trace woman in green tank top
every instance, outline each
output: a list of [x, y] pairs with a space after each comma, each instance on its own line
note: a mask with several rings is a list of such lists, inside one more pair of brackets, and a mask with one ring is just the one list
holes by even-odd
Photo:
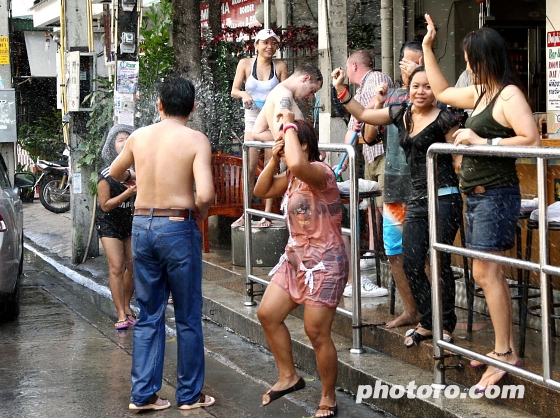
[[[423, 39], [424, 61], [429, 81], [437, 100], [458, 108], [474, 110], [464, 129], [459, 129], [455, 134], [455, 144], [499, 146], [540, 146], [540, 138], [531, 110], [518, 78], [511, 66], [506, 46], [502, 37], [494, 29], [482, 28], [468, 34], [462, 42], [468, 69], [472, 72], [473, 82], [471, 86], [459, 88], [450, 87], [439, 68], [432, 47], [436, 34], [433, 20], [426, 14], [428, 32]], [[471, 156], [464, 156], [460, 173], [460, 188], [466, 195], [466, 244], [468, 248], [503, 255], [504, 251], [513, 247], [521, 197], [514, 158]], [[488, 356], [513, 365], [520, 365], [513, 343], [511, 296], [501, 265], [494, 262], [473, 259], [473, 275], [477, 284], [483, 289], [495, 332], [494, 350]], [[476, 386], [476, 391], [483, 392], [490, 386], [499, 382], [507, 373], [503, 370], [489, 366]], [[473, 360], [470, 367], [484, 367], [483, 363]]]

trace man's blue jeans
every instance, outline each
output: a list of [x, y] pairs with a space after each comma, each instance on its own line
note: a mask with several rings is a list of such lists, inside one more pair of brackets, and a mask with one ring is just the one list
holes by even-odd
[[155, 393], [161, 389], [165, 344], [165, 312], [170, 291], [173, 297], [177, 335], [177, 381], [176, 398], [178, 405], [191, 404], [198, 401], [204, 382], [204, 353], [202, 329], [202, 293], [201, 289], [202, 269], [201, 234], [195, 221], [189, 219], [174, 221], [167, 217], [135, 216], [133, 221], [132, 240], [134, 275], [136, 298], [140, 311], [134, 330], [133, 341], [132, 382], [131, 401], [139, 407], [148, 404]]

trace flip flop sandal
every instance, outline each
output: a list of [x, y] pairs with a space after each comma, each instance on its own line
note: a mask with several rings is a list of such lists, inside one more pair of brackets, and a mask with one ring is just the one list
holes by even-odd
[[264, 394], [269, 396], [269, 402], [261, 405], [261, 407], [266, 406], [278, 399], [286, 395], [287, 394], [301, 390], [305, 388], [306, 384], [304, 379], [300, 377], [300, 379], [293, 386], [283, 390], [275, 391], [271, 389]]
[[[171, 405], [169, 401], [165, 399], [161, 398], [156, 394], [154, 394], [149, 403], [145, 405], [141, 406], [137, 406], [136, 404], [132, 403], [129, 404], [129, 409], [132, 410], [160, 410], [169, 408]], [[164, 402], [163, 404], [158, 405], [156, 401], [160, 400]]]
[[319, 405], [319, 408], [317, 409], [315, 413], [315, 417], [317, 417], [317, 413], [320, 411], [324, 411], [328, 410], [329, 411], [333, 413], [329, 415], [322, 415], [319, 417], [317, 418], [328, 417], [332, 417], [336, 416], [338, 412], [338, 408], [337, 405], [330, 407], [326, 405]]
[[405, 336], [412, 339], [413, 344], [407, 345], [405, 342], [405, 347], [410, 348], [414, 346], [418, 346], [420, 342], [425, 340], [432, 339], [433, 335], [432, 334], [424, 335], [420, 334], [414, 330], [410, 335]]
[[129, 326], [129, 321], [126, 319], [122, 319], [124, 320], [118, 320], [115, 324], [114, 326], [116, 330], [120, 330], [127, 329]]
[[135, 314], [126, 314], [126, 319], [130, 325], [135, 325], [137, 318]]
[[183, 410], [187, 410], [204, 407], [210, 406], [214, 404], [215, 402], [215, 398], [205, 395], [201, 393], [201, 395], [198, 402], [197, 402], [193, 404], [184, 404], [178, 407], [179, 409]]
[[239, 227], [244, 226], [244, 215], [243, 215], [240, 217], [234, 222], [232, 224], [233, 227]]

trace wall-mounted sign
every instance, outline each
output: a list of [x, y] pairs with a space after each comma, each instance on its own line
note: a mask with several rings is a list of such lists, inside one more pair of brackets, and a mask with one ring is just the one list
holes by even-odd
[[10, 63], [9, 50], [9, 37], [7, 36], [0, 36], [0, 65], [9, 65]]
[[547, 89], [548, 105], [547, 110], [549, 111], [560, 110], [560, 31], [547, 32]]

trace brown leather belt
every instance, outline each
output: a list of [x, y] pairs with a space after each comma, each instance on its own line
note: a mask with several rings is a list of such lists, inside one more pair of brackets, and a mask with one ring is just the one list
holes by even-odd
[[195, 218], [193, 212], [191, 209], [170, 209], [148, 208], [135, 208], [134, 215], [142, 216], [165, 217], [181, 217], [191, 219]]
[[486, 190], [484, 186], [475, 186], [471, 193], [480, 194], [486, 193], [485, 192]]

